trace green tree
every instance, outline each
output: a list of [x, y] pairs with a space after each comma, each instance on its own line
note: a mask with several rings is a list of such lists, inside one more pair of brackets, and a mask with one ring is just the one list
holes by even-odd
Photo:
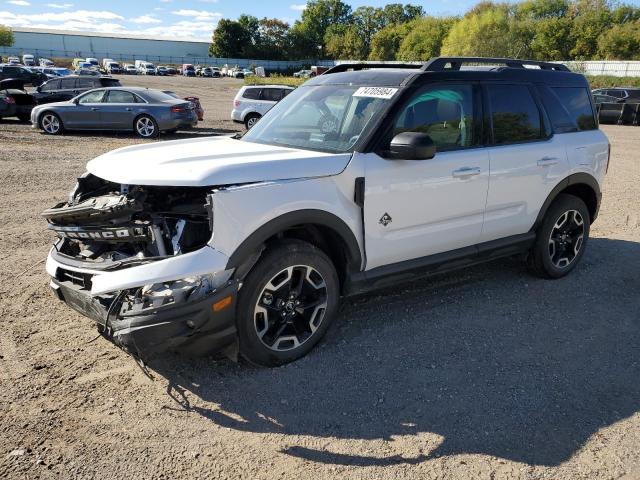
[[611, 27], [598, 38], [598, 55], [600, 58], [614, 60], [634, 60], [640, 58], [640, 19], [633, 22], [628, 22]]
[[249, 33], [244, 26], [237, 21], [226, 19], [221, 19], [218, 23], [216, 28], [213, 33], [213, 40], [209, 50], [210, 56], [221, 57], [242, 58], [246, 51], [246, 46], [250, 43], [251, 39]]
[[258, 38], [259, 38], [258, 53], [259, 58], [272, 60], [287, 59], [290, 54], [289, 24], [278, 19], [272, 19], [264, 18], [259, 21]]
[[494, 4], [487, 3], [476, 5], [471, 13], [466, 14], [464, 18], [453, 25], [443, 43], [442, 48], [442, 54], [446, 56], [475, 56], [498, 57], [513, 57], [520, 58], [528, 54], [528, 45], [523, 31], [515, 20], [509, 6], [505, 4]]
[[612, 26], [612, 13], [607, 0], [578, 0], [573, 6], [574, 14], [570, 39], [573, 45], [570, 53], [573, 58], [580, 60], [589, 60], [596, 56], [598, 48], [598, 38], [608, 29]]
[[366, 59], [368, 50], [364, 40], [360, 33], [359, 28], [355, 25], [333, 25], [329, 27], [325, 36], [325, 42], [327, 55], [334, 59], [353, 60], [359, 60]]
[[413, 22], [407, 22], [409, 23], [393, 24], [389, 25], [378, 31], [372, 38], [369, 56], [369, 60], [384, 60], [386, 61], [395, 60], [399, 49], [404, 39], [410, 33]]
[[14, 39], [12, 30], [10, 28], [3, 25], [0, 25], [0, 46], [9, 46], [13, 45]]
[[358, 33], [364, 45], [362, 52], [363, 54], [360, 58], [365, 59], [368, 57], [371, 43], [373, 37], [384, 25], [383, 9], [371, 7], [358, 7], [353, 13], [352, 18]]
[[311, 58], [326, 58], [326, 50], [324, 42], [328, 28], [332, 25], [345, 25], [351, 22], [351, 7], [340, 0], [309, 0], [305, 9], [302, 13], [300, 20], [296, 21], [292, 29], [292, 39], [295, 48], [300, 56]]
[[396, 60], [411, 61], [428, 60], [429, 58], [440, 55], [443, 42], [456, 20], [457, 19], [451, 18], [422, 17], [412, 22], [408, 33], [403, 40], [398, 50]]
[[423, 7], [410, 4], [393, 3], [391, 4], [387, 4], [382, 10], [383, 26], [397, 25], [409, 22], [424, 15], [424, 11]]

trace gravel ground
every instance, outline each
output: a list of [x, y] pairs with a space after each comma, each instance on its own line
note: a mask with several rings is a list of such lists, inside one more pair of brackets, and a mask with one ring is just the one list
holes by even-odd
[[[298, 362], [275, 370], [258, 369], [224, 360], [188, 359], [173, 355], [153, 362], [146, 370], [97, 334], [91, 322], [52, 299], [43, 262], [52, 239], [38, 213], [64, 197], [90, 158], [117, 147], [142, 142], [129, 134], [87, 134], [47, 137], [22, 124], [5, 120], [0, 125], [0, 214], [5, 226], [0, 235], [0, 464], [0, 478], [172, 478], [314, 478], [640, 479], [640, 163], [640, 127], [603, 126], [614, 147], [601, 212], [582, 263], [568, 278], [548, 282], [529, 276], [519, 259], [510, 259], [344, 301], [337, 323], [319, 348]], [[241, 83], [231, 79], [125, 78], [124, 83], [168, 87], [181, 94], [198, 94], [206, 110], [206, 119], [195, 131], [178, 133], [168, 138], [236, 131], [239, 127], [228, 119], [232, 98]]]

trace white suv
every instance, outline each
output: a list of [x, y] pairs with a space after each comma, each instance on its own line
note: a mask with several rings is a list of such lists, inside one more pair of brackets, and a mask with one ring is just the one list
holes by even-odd
[[244, 123], [247, 129], [251, 129], [260, 118], [265, 114], [279, 101], [293, 91], [293, 87], [278, 85], [260, 85], [258, 86], [243, 86], [236, 95], [233, 102], [233, 109], [231, 113], [232, 120], [239, 123]]
[[238, 351], [252, 363], [269, 366], [290, 362], [311, 351], [335, 318], [340, 297], [509, 255], [524, 254], [533, 272], [545, 278], [560, 278], [576, 267], [585, 251], [591, 223], [596, 219], [601, 199], [601, 187], [609, 160], [609, 141], [599, 129], [586, 79], [557, 64], [498, 59], [473, 59], [474, 63], [507, 64], [499, 67], [468, 69], [459, 68], [468, 59], [438, 58], [423, 66], [342, 64], [303, 84], [279, 103], [242, 138], [214, 137], [131, 146], [92, 159], [67, 200], [42, 213], [59, 237], [45, 264], [55, 295], [95, 321], [105, 337], [141, 356], [169, 348], [197, 353], [215, 350]]

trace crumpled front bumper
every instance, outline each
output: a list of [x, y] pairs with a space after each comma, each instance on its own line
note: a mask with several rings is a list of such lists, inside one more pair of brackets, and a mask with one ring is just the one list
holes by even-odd
[[155, 261], [142, 265], [111, 271], [102, 271], [98, 269], [82, 268], [57, 253], [54, 246], [47, 260], [46, 269], [51, 277], [51, 286], [56, 296], [78, 312], [94, 320], [100, 332], [118, 345], [143, 357], [166, 350], [175, 350], [195, 355], [201, 355], [221, 350], [234, 342], [236, 337], [235, 312], [238, 285], [235, 280], [228, 280], [210, 293], [195, 300], [187, 300], [158, 307], [121, 313], [122, 292], [150, 284], [167, 282], [215, 272], [224, 273], [227, 261], [227, 256], [207, 246], [196, 251], [166, 259]]
[[[172, 350], [194, 355], [202, 355], [222, 350], [233, 343], [236, 337], [235, 308], [238, 287], [236, 282], [232, 282], [199, 300], [161, 307], [142, 313], [118, 315], [120, 298], [118, 294], [92, 296], [85, 290], [73, 284], [52, 279], [51, 286], [56, 296], [76, 311], [94, 320], [100, 332], [117, 345], [144, 358], [159, 352]], [[216, 306], [228, 297], [232, 300], [224, 302], [225, 308], [217, 310]]]

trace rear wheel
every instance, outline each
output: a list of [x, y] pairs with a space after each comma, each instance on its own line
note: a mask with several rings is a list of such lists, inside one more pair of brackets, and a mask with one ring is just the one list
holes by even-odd
[[590, 214], [585, 204], [580, 198], [567, 194], [560, 194], [549, 208], [537, 233], [536, 241], [528, 257], [528, 264], [533, 273], [544, 278], [561, 278], [574, 269], [584, 254], [590, 230]]
[[58, 115], [52, 112], [46, 112], [41, 115], [40, 122], [40, 126], [46, 134], [55, 135], [63, 133], [63, 125], [61, 120]]
[[155, 120], [151, 117], [147, 115], [142, 115], [137, 117], [134, 123], [134, 129], [137, 135], [143, 138], [153, 138], [157, 137], [159, 133], [158, 126]]
[[258, 120], [262, 117], [258, 114], [252, 113], [254, 114], [249, 114], [245, 119], [245, 126], [247, 130], [251, 129], [258, 121]]
[[239, 298], [237, 317], [240, 352], [246, 359], [255, 364], [272, 367], [293, 361], [307, 354], [323, 337], [336, 313], [339, 299], [339, 282], [333, 263], [321, 250], [306, 242], [290, 239], [266, 253], [245, 279]]

